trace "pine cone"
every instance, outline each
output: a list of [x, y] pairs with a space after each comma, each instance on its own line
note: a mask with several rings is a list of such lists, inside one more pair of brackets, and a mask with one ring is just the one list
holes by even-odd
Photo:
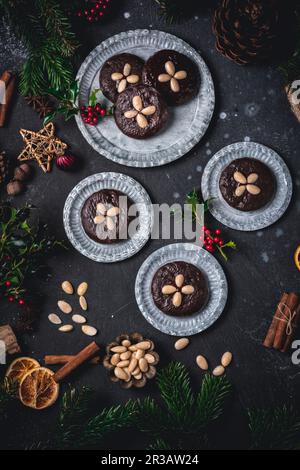
[[221, 4], [214, 14], [213, 26], [213, 30], [216, 36], [216, 47], [223, 55], [241, 65], [263, 61], [271, 58], [276, 48], [276, 40], [278, 40], [280, 31], [279, 24], [280, 13], [277, 0], [222, 0]]
[[6, 156], [5, 152], [1, 152], [0, 155], [0, 184], [5, 182], [7, 179], [9, 173], [9, 169], [8, 160]]

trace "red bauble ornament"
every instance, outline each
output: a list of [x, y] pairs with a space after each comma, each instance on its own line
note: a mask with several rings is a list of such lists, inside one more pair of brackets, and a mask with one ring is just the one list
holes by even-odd
[[76, 160], [74, 156], [69, 154], [67, 155], [63, 155], [56, 158], [56, 164], [58, 168], [65, 171], [69, 171], [74, 168], [74, 167]]

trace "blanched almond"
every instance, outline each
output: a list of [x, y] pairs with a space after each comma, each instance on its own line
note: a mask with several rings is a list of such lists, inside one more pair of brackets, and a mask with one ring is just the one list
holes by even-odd
[[98, 203], [96, 207], [97, 214], [98, 213], [102, 215], [105, 215], [106, 213], [106, 208], [104, 204], [102, 203]]
[[187, 72], [183, 70], [176, 72], [174, 76], [174, 78], [178, 79], [179, 80], [185, 79], [187, 76]]
[[166, 285], [162, 287], [162, 294], [167, 295], [175, 293], [177, 289], [176, 288], [175, 286], [170, 285]]
[[149, 106], [147, 107], [142, 110], [142, 114], [146, 115], [144, 116], [149, 116], [154, 114], [156, 111], [156, 107], [154, 106]]
[[133, 374], [133, 372], [136, 368], [138, 364], [138, 360], [137, 359], [133, 357], [130, 362], [128, 368], [131, 374], [132, 372]]
[[172, 300], [172, 302], [175, 307], [179, 307], [181, 305], [182, 301], [182, 294], [180, 292], [176, 292], [173, 297]]
[[139, 76], [134, 74], [130, 75], [127, 78], [127, 82], [130, 84], [135, 84], [139, 82]]
[[235, 191], [235, 195], [238, 197], [242, 196], [244, 193], [246, 189], [246, 186], [242, 185], [240, 186], [238, 186]]
[[86, 293], [88, 288], [88, 284], [85, 282], [81, 282], [83, 283], [80, 283], [77, 289], [77, 294], [80, 296], [86, 295], [84, 294]]
[[141, 358], [139, 361], [139, 367], [142, 372], [147, 372], [147, 371], [149, 367], [148, 363], [145, 358]]
[[172, 76], [175, 74], [175, 67], [173, 62], [171, 61], [167, 61], [165, 64], [165, 69], [168, 74]]
[[138, 375], [137, 373], [134, 378], [137, 380], [138, 380], [142, 379], [142, 375], [141, 371]]
[[126, 381], [128, 379], [128, 375], [122, 368], [116, 367], [115, 366], [114, 372], [115, 376], [120, 379]]
[[256, 195], [260, 194], [261, 190], [258, 186], [251, 184], [247, 184], [247, 186], [246, 187], [248, 192], [253, 195]]
[[118, 88], [118, 93], [121, 93], [126, 89], [127, 85], [127, 81], [126, 79], [122, 79], [119, 83]]
[[90, 336], [94, 336], [97, 335], [98, 332], [96, 328], [89, 325], [83, 325], [81, 328], [83, 333], [86, 335]]
[[127, 348], [124, 346], [115, 346], [111, 348], [110, 351], [116, 353], [121, 353], [126, 352]]
[[189, 339], [187, 338], [182, 338], [178, 339], [175, 343], [174, 346], [176, 350], [181, 350], [187, 347], [189, 343]]
[[134, 354], [134, 357], [138, 360], [142, 358], [143, 356], [144, 358], [145, 352], [145, 351], [141, 349], [137, 350]]
[[125, 360], [130, 359], [131, 355], [132, 355], [131, 351], [127, 351], [123, 353], [121, 353], [120, 358], [121, 360]]
[[221, 359], [221, 363], [223, 367], [228, 367], [232, 361], [232, 359], [233, 357], [231, 352], [228, 351], [223, 354]]
[[213, 371], [212, 374], [215, 376], [222, 376], [225, 372], [225, 368], [221, 365], [217, 366]]
[[112, 208], [108, 209], [107, 214], [108, 217], [112, 217], [116, 216], [120, 214], [120, 208], [118, 207], [110, 207]]
[[142, 100], [140, 96], [139, 95], [135, 95], [137, 96], [134, 96], [132, 102], [134, 109], [138, 110], [136, 111], [141, 111], [143, 108]]
[[48, 315], [48, 318], [50, 322], [57, 325], [62, 323], [61, 319], [60, 318], [57, 314], [53, 313], [52, 313]]
[[181, 288], [183, 286], [184, 280], [184, 276], [181, 274], [177, 274], [179, 275], [176, 275], [175, 279], [175, 283], [178, 288]]
[[255, 173], [251, 173], [247, 178], [247, 183], [252, 184], [256, 182], [258, 178], [258, 174]]
[[62, 300], [59, 300], [57, 303], [57, 304], [59, 308], [63, 313], [68, 314], [72, 312], [72, 308], [70, 304]]
[[158, 81], [161, 83], [165, 83], [169, 81], [170, 81], [171, 77], [169, 74], [160, 74], [158, 77]]
[[132, 345], [128, 346], [128, 349], [132, 352], [138, 351], [137, 350], [137, 349], [135, 345]]
[[196, 362], [199, 368], [206, 371], [207, 369], [208, 371], [208, 363], [205, 357], [201, 355], [198, 355], [196, 358]]
[[73, 325], [64, 325], [60, 327], [59, 326], [59, 331], [62, 332], [71, 332], [73, 329], [74, 328]]
[[125, 77], [129, 76], [130, 72], [131, 72], [131, 68], [132, 68], [130, 64], [128, 63], [127, 62], [124, 66], [123, 70], [123, 74]]
[[126, 340], [123, 340], [121, 344], [126, 347], [132, 346], [131, 345], [131, 344], [130, 340], [124, 339]]
[[79, 299], [79, 303], [82, 309], [82, 310], [86, 311], [88, 308], [87, 302], [85, 297], [84, 296], [80, 296]]
[[189, 295], [195, 292], [193, 291], [195, 290], [193, 286], [191, 285], [187, 285], [182, 287], [181, 292], [186, 295]]
[[122, 79], [123, 78], [123, 74], [121, 73], [116, 72], [111, 74], [111, 78], [113, 81], [117, 81]]
[[114, 220], [110, 217], [109, 216], [106, 220], [107, 229], [110, 231], [113, 231], [115, 228], [116, 227], [115, 224]]
[[139, 372], [141, 372], [139, 367], [138, 366], [133, 370], [132, 375], [135, 376], [139, 374], [141, 373]]
[[234, 180], [239, 183], [242, 184], [246, 184], [247, 182], [247, 181], [246, 177], [243, 175], [244, 174], [238, 171], [236, 171], [233, 175]]
[[70, 281], [64, 281], [61, 286], [63, 291], [68, 294], [73, 294], [74, 290], [74, 289]]
[[180, 87], [179, 83], [176, 78], [171, 78], [170, 86], [172, 91], [175, 93], [178, 93], [180, 91]]
[[139, 127], [143, 129], [147, 127], [148, 126], [148, 122], [146, 118], [141, 114], [139, 113], [136, 118], [137, 123]]
[[124, 115], [127, 119], [131, 119], [136, 117], [138, 113], [138, 111], [134, 110], [129, 110], [125, 112]]
[[82, 324], [86, 323], [87, 320], [86, 319], [84, 316], [78, 314], [74, 314], [72, 317], [73, 322], [80, 324]]
[[154, 356], [152, 354], [148, 353], [144, 355], [144, 357], [149, 364], [153, 364], [156, 360]]
[[93, 220], [94, 224], [102, 224], [105, 220], [106, 219], [104, 215], [96, 215]]
[[141, 341], [143, 342], [136, 343], [135, 346], [138, 349], [146, 350], [150, 348], [151, 347], [151, 343], [148, 341]]
[[113, 365], [117, 365], [120, 361], [120, 355], [118, 353], [114, 353], [116, 354], [113, 354], [110, 360], [110, 363]]
[[129, 364], [129, 360], [123, 360], [125, 361], [120, 361], [117, 365], [118, 367], [123, 368], [128, 366]]

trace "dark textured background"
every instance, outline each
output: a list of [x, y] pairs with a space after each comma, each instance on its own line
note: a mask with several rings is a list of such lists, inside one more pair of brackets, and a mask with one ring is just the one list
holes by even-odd
[[[220, 356], [226, 349], [234, 353], [234, 361], [227, 374], [234, 385], [235, 393], [227, 420], [227, 444], [236, 449], [245, 445], [244, 436], [240, 431], [240, 407], [275, 404], [295, 398], [300, 382], [300, 368], [292, 365], [290, 356], [264, 349], [261, 344], [282, 290], [299, 290], [300, 276], [293, 263], [293, 252], [299, 242], [300, 186], [299, 141], [299, 125], [288, 108], [280, 73], [272, 67], [239, 67], [223, 58], [214, 50], [214, 39], [211, 29], [211, 9], [204, 6], [193, 18], [180, 25], [167, 26], [157, 17], [155, 3], [151, 0], [127, 0], [120, 2], [120, 11], [104, 25], [82, 26], [81, 36], [84, 46], [80, 53], [78, 66], [89, 51], [109, 36], [129, 29], [144, 28], [162, 29], [183, 38], [202, 54], [212, 73], [216, 89], [216, 109], [212, 123], [204, 139], [187, 156], [165, 167], [150, 169], [136, 169], [119, 166], [98, 155], [86, 142], [78, 130], [74, 121], [67, 123], [57, 122], [57, 134], [70, 145], [71, 152], [81, 157], [85, 165], [78, 173], [66, 174], [56, 169], [50, 174], [45, 175], [38, 169], [26, 193], [12, 202], [19, 204], [31, 202], [38, 206], [40, 214], [58, 237], [65, 237], [62, 221], [63, 205], [70, 190], [86, 176], [103, 171], [123, 172], [137, 179], [149, 192], [155, 203], [183, 201], [187, 192], [200, 186], [202, 170], [213, 154], [227, 144], [250, 139], [272, 147], [283, 157], [291, 171], [294, 183], [294, 196], [288, 211], [278, 223], [260, 232], [242, 233], [224, 228], [225, 237], [234, 239], [239, 247], [236, 253], [230, 253], [230, 260], [227, 264], [221, 260], [229, 282], [228, 304], [220, 320], [206, 332], [191, 338], [191, 345], [183, 352], [174, 352], [174, 339], [155, 330], [144, 320], [135, 302], [134, 285], [136, 274], [142, 262], [155, 250], [167, 242], [151, 241], [137, 256], [118, 264], [103, 265], [92, 262], [71, 248], [68, 252], [51, 259], [52, 277], [47, 284], [41, 286], [47, 296], [38, 331], [24, 339], [24, 352], [42, 361], [44, 354], [76, 353], [90, 341], [78, 330], [70, 334], [61, 334], [47, 321], [47, 315], [55, 309], [57, 299], [61, 296], [60, 283], [67, 278], [76, 284], [84, 280], [89, 283], [88, 297], [90, 322], [99, 328], [98, 340], [103, 346], [121, 332], [139, 331], [153, 339], [164, 363], [178, 359], [188, 366], [195, 385], [199, 385], [202, 374], [195, 364], [195, 356], [201, 352], [207, 357], [212, 367], [218, 364]], [[38, 413], [16, 406], [14, 419], [10, 419], [6, 446], [19, 447], [42, 438], [50, 428], [57, 412], [57, 407]], [[74, 375], [70, 381], [75, 385], [90, 385], [96, 390], [98, 399], [95, 411], [103, 406], [126, 402], [127, 398], [158, 394], [152, 382], [143, 390], [124, 391], [108, 380], [105, 370], [101, 367], [89, 367]], [[0, 131], [0, 146], [14, 159], [22, 149], [22, 140], [17, 132], [22, 127], [36, 130], [41, 127], [41, 122], [33, 110], [26, 105], [23, 98], [19, 96], [15, 101], [8, 125]], [[0, 54], [1, 70], [21, 62], [25, 52], [11, 40], [5, 24], [0, 29], [2, 48]], [[1, 323], [16, 315], [14, 308], [1, 304]], [[137, 448], [130, 437], [127, 443], [118, 444], [108, 443], [106, 448]], [[209, 224], [216, 226], [212, 219]]]

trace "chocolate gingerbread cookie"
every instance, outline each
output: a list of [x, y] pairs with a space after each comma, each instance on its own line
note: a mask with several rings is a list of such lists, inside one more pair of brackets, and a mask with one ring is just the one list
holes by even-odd
[[128, 87], [124, 92], [119, 95], [116, 103], [114, 116], [116, 124], [123, 133], [128, 136], [137, 139], [145, 139], [155, 134], [163, 128], [167, 121], [168, 117], [168, 109], [161, 95], [153, 88], [143, 85]]
[[144, 63], [142, 59], [132, 54], [126, 53], [122, 53], [109, 58], [104, 64], [100, 72], [100, 87], [104, 95], [115, 104], [119, 94], [123, 92], [128, 87], [140, 83], [142, 80], [142, 71]]
[[207, 282], [202, 272], [196, 267], [189, 263], [179, 261], [166, 264], [159, 269], [154, 276], [152, 283], [152, 294], [155, 305], [163, 312], [169, 315], [179, 316], [184, 315], [189, 315], [199, 311], [206, 303], [208, 299], [208, 287]]
[[[99, 243], [103, 243], [107, 244], [120, 242], [122, 240], [127, 238], [128, 230], [130, 219], [128, 215], [128, 210], [132, 203], [126, 195], [120, 191], [109, 189], [103, 189], [91, 195], [86, 201], [81, 212], [81, 217], [82, 225], [85, 231], [90, 238]], [[122, 195], [124, 198], [120, 199]]]
[[223, 171], [220, 178], [219, 185], [222, 196], [229, 205], [241, 211], [254, 211], [261, 208], [270, 202], [273, 197], [276, 188], [276, 184], [274, 176], [270, 169], [263, 163], [257, 159], [249, 158], [241, 158], [235, 160], [228, 165]]
[[165, 99], [168, 105], [179, 105], [184, 103], [196, 95], [199, 89], [200, 78], [198, 69], [192, 60], [185, 55], [173, 50], [161, 50], [149, 58], [145, 64], [143, 71], [143, 83], [157, 89]]

